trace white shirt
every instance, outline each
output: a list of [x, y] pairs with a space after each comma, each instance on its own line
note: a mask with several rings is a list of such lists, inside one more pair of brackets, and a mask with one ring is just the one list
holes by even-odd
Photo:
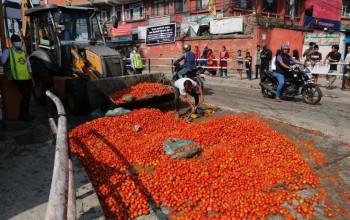
[[134, 55], [136, 52], [134, 49], [130, 54], [130, 63], [132, 68], [135, 69], [134, 59]]
[[345, 61], [348, 62], [350, 61], [350, 53], [348, 53], [345, 58]]
[[271, 66], [272, 71], [275, 71], [276, 70], [276, 66], [275, 61], [276, 61], [276, 57], [275, 55], [272, 59]]
[[182, 79], [177, 79], [179, 80], [175, 81], [174, 86], [179, 89], [180, 94], [183, 95], [187, 95], [186, 90], [185, 92], [184, 82], [188, 80], [191, 81], [192, 85], [195, 86], [197, 85], [197, 83], [191, 79], [189, 78], [180, 78]]

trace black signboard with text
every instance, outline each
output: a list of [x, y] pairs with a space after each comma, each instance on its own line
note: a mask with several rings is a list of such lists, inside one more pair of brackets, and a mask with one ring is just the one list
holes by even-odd
[[148, 27], [146, 31], [146, 44], [149, 45], [162, 44], [175, 42], [176, 32], [176, 27], [175, 23], [173, 23], [171, 24], [159, 26]]

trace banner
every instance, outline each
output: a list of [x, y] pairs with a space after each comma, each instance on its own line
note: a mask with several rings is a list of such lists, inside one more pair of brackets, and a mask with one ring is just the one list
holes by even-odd
[[321, 62], [319, 62], [315, 64], [310, 66], [311, 67], [308, 67], [312, 74], [326, 74], [328, 73], [330, 68], [330, 64], [328, 63], [324, 64]]
[[132, 24], [120, 24], [119, 23], [118, 28], [112, 28], [112, 37], [116, 37], [127, 36], [132, 37]]
[[227, 19], [215, 20], [210, 21], [210, 34], [227, 34], [232, 33], [243, 32], [243, 17], [239, 17], [235, 18], [231, 18]]
[[146, 44], [149, 45], [159, 44], [170, 43], [175, 42], [176, 32], [176, 25], [173, 23], [171, 24], [160, 26], [148, 27], [146, 31]]
[[208, 0], [208, 3], [207, 1], [206, 6], [211, 14], [215, 17], [216, 17], [216, 5], [215, 0]]

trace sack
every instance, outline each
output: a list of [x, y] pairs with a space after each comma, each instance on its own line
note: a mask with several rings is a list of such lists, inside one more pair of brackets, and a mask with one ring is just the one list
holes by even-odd
[[193, 145], [195, 142], [191, 140], [183, 140], [175, 138], [168, 138], [163, 144], [163, 149], [166, 153], [166, 154], [170, 155], [174, 154], [177, 150], [181, 149], [186, 146], [191, 145]]
[[120, 108], [116, 108], [112, 110], [107, 111], [105, 115], [106, 116], [113, 117], [115, 116], [127, 114], [131, 112], [130, 110], [119, 107]]

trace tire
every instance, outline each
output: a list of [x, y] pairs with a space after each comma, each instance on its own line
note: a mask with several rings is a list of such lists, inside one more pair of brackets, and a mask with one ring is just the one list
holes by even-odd
[[82, 115], [86, 113], [89, 108], [89, 103], [86, 83], [83, 80], [79, 79], [71, 79], [66, 81], [65, 90], [65, 97], [67, 109], [74, 115]]
[[45, 92], [50, 89], [53, 85], [53, 81], [52, 76], [50, 72], [45, 66], [42, 62], [33, 62], [32, 64], [33, 74], [32, 72], [32, 77], [35, 83], [35, 85], [33, 89], [33, 95], [38, 104], [46, 104], [46, 96]]
[[[275, 94], [272, 93], [266, 89], [262, 87], [261, 90], [262, 93], [264, 97], [271, 98], [275, 98]], [[275, 87], [275, 85], [267, 79], [265, 77], [265, 80], [261, 83], [263, 83], [270, 86], [271, 87]]]
[[322, 93], [320, 89], [317, 85], [310, 83], [305, 85], [302, 90], [302, 96], [305, 103], [315, 105], [319, 103], [322, 97]]

